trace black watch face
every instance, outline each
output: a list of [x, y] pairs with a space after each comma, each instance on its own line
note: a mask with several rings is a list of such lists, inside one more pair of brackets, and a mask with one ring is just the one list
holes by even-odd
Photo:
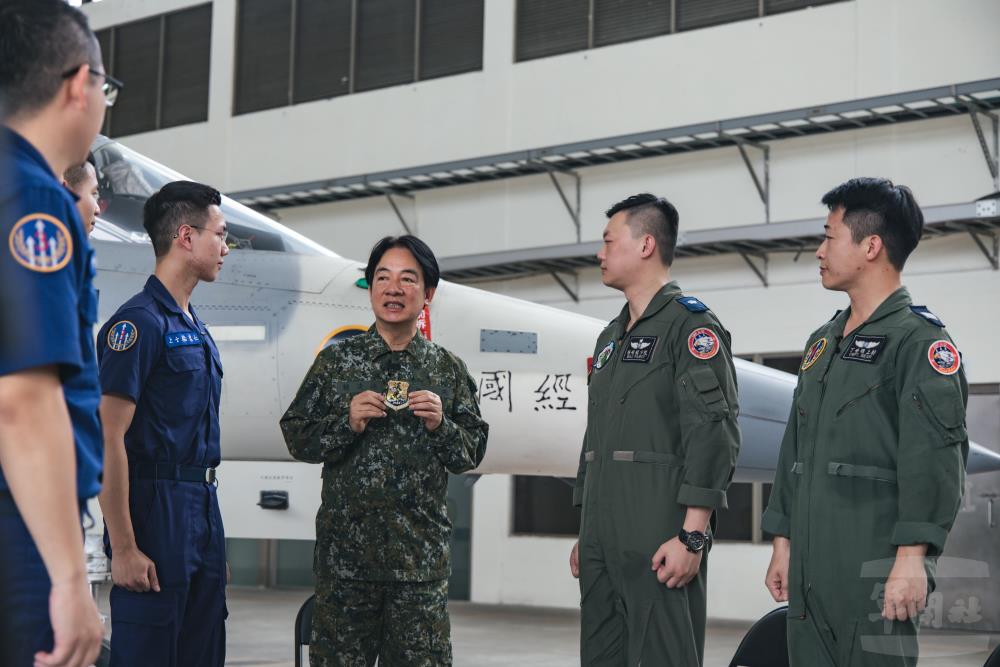
[[703, 534], [696, 532], [689, 532], [687, 535], [687, 546], [694, 551], [699, 551], [703, 549], [705, 545], [705, 538]]

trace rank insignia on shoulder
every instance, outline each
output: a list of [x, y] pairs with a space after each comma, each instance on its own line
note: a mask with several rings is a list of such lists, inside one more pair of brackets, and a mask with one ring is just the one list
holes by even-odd
[[116, 352], [124, 352], [133, 346], [137, 339], [137, 327], [130, 321], [124, 320], [116, 323], [109, 329], [106, 340], [108, 348]]
[[389, 380], [385, 400], [387, 407], [397, 411], [406, 407], [409, 403], [408, 391], [409, 385], [409, 381]]
[[945, 324], [925, 306], [921, 306], [911, 305], [910, 310], [914, 313], [921, 316], [932, 324], [940, 328], [944, 328]]
[[827, 339], [823, 337], [812, 343], [804, 355], [801, 367], [801, 371], [806, 371], [819, 360], [826, 348], [828, 343]]
[[708, 306], [695, 297], [687, 296], [680, 296], [675, 300], [691, 312], [704, 312], [709, 310]]
[[629, 336], [628, 343], [623, 349], [621, 360], [622, 362], [643, 363], [649, 362], [655, 349], [658, 338], [657, 336]]
[[73, 241], [67, 226], [60, 220], [48, 214], [34, 213], [23, 217], [14, 224], [9, 235], [8, 243], [11, 255], [20, 265], [32, 271], [43, 273], [51, 273], [61, 270], [69, 263], [73, 252]]
[[615, 341], [612, 340], [603, 348], [596, 359], [593, 364], [593, 371], [600, 371], [610, 360], [613, 355], [615, 347]]
[[842, 360], [852, 361], [871, 364], [876, 362], [877, 358], [885, 347], [886, 336], [856, 334], [841, 356]]
[[961, 366], [961, 356], [957, 349], [950, 341], [941, 339], [933, 342], [928, 349], [928, 359], [933, 369], [937, 372], [943, 375], [952, 375], [956, 373]]
[[704, 327], [698, 327], [690, 333], [687, 341], [689, 352], [698, 359], [705, 360], [713, 358], [718, 352], [720, 346], [718, 336], [711, 329]]
[[184, 331], [182, 332], [170, 332], [165, 334], [165, 343], [168, 348], [172, 348], [186, 346], [200, 345], [202, 340], [199, 334], [191, 331]]

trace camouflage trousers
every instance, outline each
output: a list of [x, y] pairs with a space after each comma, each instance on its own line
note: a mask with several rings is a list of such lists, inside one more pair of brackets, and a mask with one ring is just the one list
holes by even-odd
[[317, 582], [316, 598], [309, 655], [310, 667], [372, 667], [378, 657], [380, 667], [433, 667], [450, 666], [452, 662], [448, 608], [448, 579], [424, 582], [370, 581], [320, 578]]

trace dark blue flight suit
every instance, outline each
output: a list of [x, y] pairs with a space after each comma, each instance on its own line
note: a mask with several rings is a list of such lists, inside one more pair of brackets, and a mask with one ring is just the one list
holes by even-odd
[[225, 541], [213, 473], [220, 460], [219, 408], [223, 373], [217, 346], [192, 306], [189, 319], [157, 277], [151, 275], [142, 291], [125, 303], [98, 333], [101, 392], [134, 400], [137, 410], [124, 438], [129, 465], [129, 509], [138, 548], [155, 564], [161, 592], [133, 593], [115, 585], [110, 595], [112, 626], [111, 666], [223, 667], [225, 654], [226, 582]]
[[[97, 294], [92, 284], [95, 273], [94, 257], [71, 194], [60, 183], [40, 153], [18, 134], [0, 127], [0, 140], [6, 152], [5, 172], [0, 182], [0, 281], [4, 294], [2, 318], [3, 343], [0, 347], [0, 376], [53, 365], [58, 369], [74, 435], [77, 474], [76, 492], [81, 507], [100, 491], [103, 445], [98, 412], [100, 393], [93, 335], [97, 314]], [[49, 619], [50, 578], [0, 471], [0, 590], [3, 594], [0, 636], [6, 655], [0, 655], [0, 663], [6, 667], [32, 666], [34, 652], [53, 649], [53, 637]], [[49, 482], [43, 478], [34, 481], [41, 486]]]

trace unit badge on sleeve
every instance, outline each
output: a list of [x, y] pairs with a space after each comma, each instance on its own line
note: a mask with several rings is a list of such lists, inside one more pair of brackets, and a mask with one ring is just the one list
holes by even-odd
[[961, 359], [960, 354], [955, 346], [949, 341], [941, 339], [936, 341], [931, 344], [928, 350], [928, 359], [933, 369], [943, 375], [953, 375], [958, 371], [961, 365]]
[[116, 323], [109, 330], [107, 336], [107, 345], [110, 350], [117, 352], [124, 352], [133, 346], [137, 339], [137, 327], [130, 321], [124, 320]]
[[9, 247], [12, 257], [22, 266], [32, 271], [43, 273], [50, 273], [58, 271], [65, 267], [70, 260], [73, 252], [73, 242], [69, 230], [63, 222], [53, 216], [42, 213], [36, 213], [24, 217], [17, 221], [10, 232]]
[[704, 327], [699, 327], [691, 332], [688, 338], [688, 348], [690, 353], [697, 358], [703, 360], [707, 360], [713, 358], [718, 353], [719, 347], [719, 340], [715, 332], [708, 328]]
[[409, 382], [397, 380], [389, 380], [386, 395], [386, 405], [390, 408], [397, 411], [407, 407], [409, 403], [409, 398], [408, 394]]

